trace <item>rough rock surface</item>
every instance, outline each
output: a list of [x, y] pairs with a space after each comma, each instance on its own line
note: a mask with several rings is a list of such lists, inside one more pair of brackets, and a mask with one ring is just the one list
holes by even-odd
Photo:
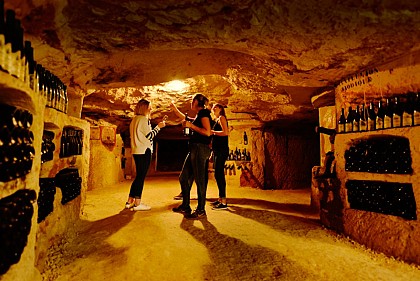
[[[388, 0], [359, 0], [355, 1], [337, 0], [282, 1], [260, 0], [167, 0], [163, 1], [95, 0], [5, 0], [6, 9], [14, 9], [21, 20], [25, 31], [25, 39], [31, 40], [35, 48], [35, 59], [54, 73], [69, 86], [69, 92], [74, 96], [84, 96], [83, 115], [93, 119], [104, 119], [114, 123], [125, 122], [132, 113], [133, 106], [140, 97], [150, 98], [157, 107], [153, 117], [158, 119], [168, 111], [167, 105], [172, 98], [182, 108], [188, 111], [190, 95], [200, 91], [210, 97], [211, 102], [224, 102], [232, 112], [245, 112], [263, 122], [273, 122], [278, 125], [285, 124], [284, 120], [316, 121], [317, 117], [310, 100], [311, 96], [333, 89], [334, 85], [342, 79], [358, 71], [384, 63], [420, 48], [420, 2], [409, 0], [394, 1]], [[186, 92], [176, 92], [166, 89], [162, 83], [176, 79], [183, 80], [191, 86]]]

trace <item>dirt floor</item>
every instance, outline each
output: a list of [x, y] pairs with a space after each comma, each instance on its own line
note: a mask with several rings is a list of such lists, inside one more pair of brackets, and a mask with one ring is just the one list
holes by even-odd
[[[181, 202], [172, 199], [180, 190], [176, 175], [163, 177], [151, 177], [147, 179], [143, 195], [143, 202], [152, 206], [152, 210], [135, 212], [123, 209], [131, 181], [127, 181], [114, 186], [88, 192], [83, 218], [76, 238], [61, 245], [50, 257], [50, 268], [43, 274], [44, 280], [88, 280], [93, 281], [116, 280], [272, 280], [352, 280], [382, 280], [399, 281], [420, 280], [420, 268], [373, 252], [360, 245], [321, 226], [317, 214], [310, 210], [310, 190], [280, 191], [266, 191], [243, 187], [228, 187], [228, 210], [213, 210], [207, 205], [207, 219], [196, 221], [187, 220], [181, 215], [170, 210]], [[215, 182], [210, 180], [207, 196], [209, 203], [218, 196]], [[196, 197], [195, 185], [191, 196]], [[192, 200], [192, 209], [198, 201]]]

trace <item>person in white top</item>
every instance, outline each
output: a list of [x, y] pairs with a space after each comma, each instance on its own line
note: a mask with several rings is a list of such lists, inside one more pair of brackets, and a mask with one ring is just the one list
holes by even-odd
[[151, 103], [145, 99], [141, 99], [136, 106], [135, 111], [135, 116], [130, 124], [130, 139], [131, 147], [136, 169], [136, 176], [131, 186], [128, 199], [125, 206], [128, 209], [139, 211], [150, 210], [151, 207], [142, 203], [141, 199], [146, 175], [151, 163], [151, 158], [153, 150], [153, 138], [157, 135], [161, 128], [166, 126], [165, 121], [168, 116], [163, 117], [163, 121], [159, 122], [157, 126], [152, 129], [150, 122]]

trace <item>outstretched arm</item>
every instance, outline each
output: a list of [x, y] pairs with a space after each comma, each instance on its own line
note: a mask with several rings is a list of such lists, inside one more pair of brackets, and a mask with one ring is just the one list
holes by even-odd
[[176, 106], [173, 101], [171, 101], [170, 106], [174, 113], [179, 117], [183, 119], [185, 119], [185, 114], [180, 111]]

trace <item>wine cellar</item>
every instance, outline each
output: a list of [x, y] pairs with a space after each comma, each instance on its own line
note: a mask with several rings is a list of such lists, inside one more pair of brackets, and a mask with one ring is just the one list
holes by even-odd
[[[399, 61], [381, 66], [374, 70], [356, 74], [341, 83], [335, 90], [335, 104], [329, 104], [320, 108], [320, 125], [329, 128], [337, 128], [334, 147], [324, 146], [326, 150], [331, 149], [334, 153], [334, 163], [335, 175], [326, 177], [320, 177], [314, 173], [312, 182], [313, 200], [320, 211], [321, 221], [327, 226], [345, 234], [374, 249], [392, 255], [397, 255], [408, 261], [418, 261], [418, 247], [413, 248], [420, 225], [418, 221], [420, 201], [420, 178], [418, 173], [420, 166], [420, 126], [418, 126], [419, 99], [415, 93], [410, 92], [411, 87], [420, 83], [415, 73], [419, 71], [419, 64], [413, 59], [406, 67], [397, 67]], [[347, 117], [357, 111], [353, 108], [370, 108], [363, 118]], [[386, 243], [382, 241], [391, 241], [399, 236], [407, 237], [405, 245]], [[350, 108], [347, 112], [347, 116], [343, 119], [345, 108]], [[369, 81], [364, 84], [358, 81]], [[338, 117], [330, 119], [331, 115]], [[395, 235], [398, 228], [399, 235]]]
[[420, 1], [329, 1], [323, 0], [293, 1], [190, 1], [66, 1], [0, 0], [0, 281], [107, 280], [242, 280], [344, 280], [420, 280]]

